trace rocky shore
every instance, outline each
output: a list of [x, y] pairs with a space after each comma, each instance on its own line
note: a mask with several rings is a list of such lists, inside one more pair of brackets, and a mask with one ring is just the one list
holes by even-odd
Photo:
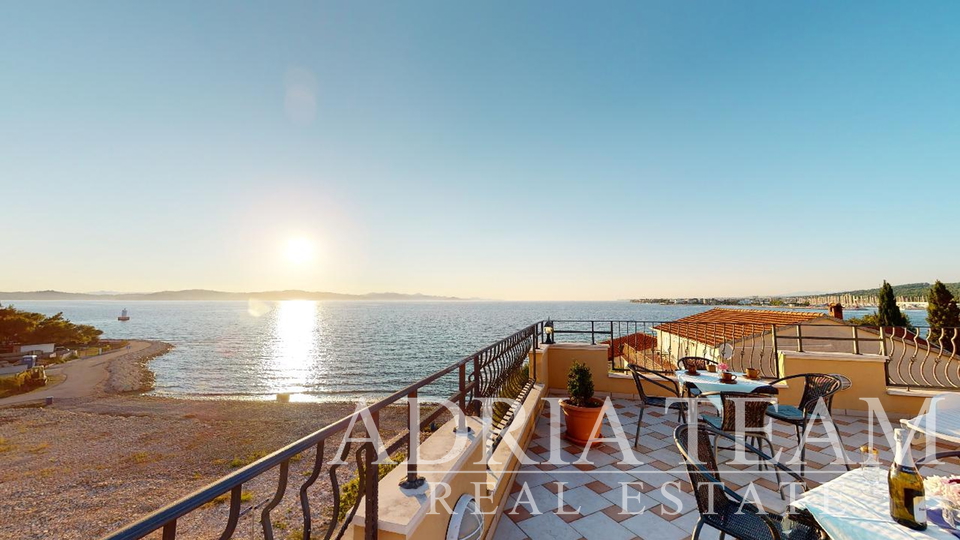
[[174, 347], [166, 342], [154, 341], [147, 348], [118, 358], [110, 363], [108, 368], [109, 376], [106, 391], [110, 393], [128, 393], [135, 392], [140, 393], [152, 390], [154, 383], [154, 373], [149, 369], [148, 364], [151, 359], [166, 353]]

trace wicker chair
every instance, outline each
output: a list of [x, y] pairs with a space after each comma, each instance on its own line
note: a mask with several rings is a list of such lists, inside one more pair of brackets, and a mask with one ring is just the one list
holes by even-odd
[[678, 359], [677, 364], [680, 369], [688, 369], [692, 367], [698, 370], [706, 370], [708, 365], [717, 365], [716, 361], [707, 358], [694, 356], [688, 356]]
[[[716, 361], [707, 358], [694, 356], [687, 356], [679, 359], [677, 362], [678, 367], [682, 370], [693, 368], [699, 371], [706, 370], [708, 365], [717, 365]], [[688, 382], [685, 386], [686, 393], [688, 396], [695, 397], [700, 395], [702, 391], [694, 384]]]
[[[727, 535], [744, 540], [819, 540], [824, 534], [810, 514], [803, 512], [786, 516], [768, 512], [748, 502], [724, 485], [718, 470], [715, 454], [711, 451], [716, 444], [715, 439], [720, 438], [742, 446], [745, 451], [768, 463], [777, 470], [787, 475], [806, 489], [806, 484], [800, 476], [751, 445], [739, 442], [732, 436], [704, 424], [697, 425], [685, 424], [679, 426], [674, 433], [675, 442], [685, 462], [700, 516], [691, 539], [698, 540], [704, 524], [720, 531], [721, 540]], [[688, 448], [690, 429], [696, 429], [696, 448]], [[788, 532], [783, 531], [783, 521], [787, 516], [794, 522], [794, 527]]]
[[676, 398], [681, 397], [677, 382], [667, 377], [660, 372], [654, 371], [637, 364], [629, 364], [628, 367], [633, 376], [641, 402], [636, 431], [634, 446], [638, 446], [641, 425], [645, 409], [648, 406], [664, 409], [676, 410], [678, 414], [678, 422], [684, 423], [687, 409], [687, 402], [679, 401], [667, 404], [667, 398], [658, 396], [651, 396], [647, 394], [643, 386], [644, 382], [655, 385]]
[[917, 469], [924, 466], [934, 466], [936, 463], [945, 459], [960, 459], [960, 450], [955, 450], [953, 451], [947, 451], [934, 454], [929, 460], [926, 456], [921, 457], [916, 460]]
[[[769, 406], [766, 413], [770, 417], [795, 426], [798, 445], [801, 449], [801, 458], [800, 473], [805, 474], [805, 435], [808, 425], [819, 417], [813, 414], [818, 404], [822, 399], [828, 412], [832, 410], [832, 400], [834, 395], [842, 389], [843, 384], [840, 378], [834, 375], [818, 373], [809, 373], [784, 377], [770, 382], [771, 387], [781, 382], [800, 379], [804, 380], [804, 388], [800, 402], [797, 406], [778, 404]], [[842, 446], [842, 437], [838, 429], [836, 432]], [[849, 465], [844, 455], [844, 466], [849, 470]]]
[[[774, 402], [773, 392], [756, 392], [769, 387], [760, 387], [749, 393], [735, 392], [716, 392], [701, 394], [701, 398], [719, 394], [721, 401], [722, 416], [707, 414], [702, 414], [701, 419], [711, 426], [735, 437], [743, 437], [746, 443], [751, 444], [762, 450], [764, 442], [769, 447], [771, 455], [775, 454], [775, 449], [765, 429], [767, 408]], [[719, 446], [714, 446], [714, 454], [718, 455]], [[742, 417], [743, 425], [738, 427], [737, 423]], [[715, 438], [715, 444], [719, 444], [721, 438]], [[761, 469], [765, 466], [761, 461]]]

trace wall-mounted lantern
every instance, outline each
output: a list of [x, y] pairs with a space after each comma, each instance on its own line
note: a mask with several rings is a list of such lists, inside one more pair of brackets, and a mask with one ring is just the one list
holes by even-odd
[[544, 324], [544, 328], [545, 338], [543, 342], [545, 344], [554, 344], [554, 324], [552, 320], [548, 319]]

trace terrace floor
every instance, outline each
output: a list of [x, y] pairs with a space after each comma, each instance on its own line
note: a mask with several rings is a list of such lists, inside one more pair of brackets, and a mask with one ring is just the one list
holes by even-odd
[[[526, 454], [538, 464], [521, 466], [495, 533], [494, 540], [552, 539], [565, 540], [612, 540], [641, 538], [663, 540], [690, 538], [699, 516], [685, 469], [673, 438], [677, 417], [648, 407], [644, 415], [639, 447], [633, 449], [642, 466], [624, 464], [619, 446], [604, 444], [592, 447], [587, 457], [591, 464], [557, 466], [548, 464], [550, 443], [550, 412], [545, 406]], [[785, 506], [776, 491], [776, 478], [772, 472], [760, 471], [758, 467], [722, 463], [733, 457], [733, 453], [721, 451], [720, 475], [727, 486], [742, 494], [756, 489], [750, 500], [758, 499], [771, 511], [782, 511]], [[867, 418], [837, 415], [833, 419], [852, 461], [859, 461], [859, 447], [867, 442], [871, 430], [883, 464], [888, 466], [892, 456], [880, 427], [867, 425]], [[844, 465], [835, 462], [828, 441], [808, 442], [806, 479], [809, 489], [845, 473]], [[614, 399], [616, 412], [632, 445], [638, 414], [638, 400]], [[774, 423], [774, 446], [783, 449], [783, 462], [793, 456], [797, 444], [792, 426]], [[960, 466], [952, 463], [923, 469], [924, 474], [960, 474]], [[568, 463], [576, 461], [584, 449], [564, 443], [561, 457]], [[717, 530], [705, 526], [699, 538], [710, 540], [720, 538]], [[558, 482], [562, 482], [563, 513], [558, 513]], [[819, 424], [811, 438], [826, 438]], [[606, 438], [613, 434], [606, 421], [602, 431]], [[886, 482], [881, 479], [876, 488], [886, 490]], [[624, 507], [624, 492], [629, 498]]]

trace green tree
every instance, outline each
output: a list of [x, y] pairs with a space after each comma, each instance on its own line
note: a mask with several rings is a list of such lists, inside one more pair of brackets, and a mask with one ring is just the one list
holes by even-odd
[[11, 306], [5, 307], [0, 306], [0, 343], [30, 344], [35, 343], [55, 343], [59, 345], [71, 346], [86, 345], [98, 342], [101, 331], [89, 325], [77, 325], [64, 318], [62, 312], [48, 318], [41, 314], [18, 310]]
[[960, 336], [956, 335], [960, 332], [960, 310], [953, 295], [943, 283], [938, 280], [931, 286], [927, 296], [928, 305], [927, 310], [930, 329], [930, 336], [933, 341], [938, 341], [944, 345], [950, 345], [955, 351], [954, 342], [960, 343]]
[[892, 286], [884, 280], [879, 292], [877, 320], [879, 326], [910, 326], [910, 320], [902, 313], [897, 305]]

